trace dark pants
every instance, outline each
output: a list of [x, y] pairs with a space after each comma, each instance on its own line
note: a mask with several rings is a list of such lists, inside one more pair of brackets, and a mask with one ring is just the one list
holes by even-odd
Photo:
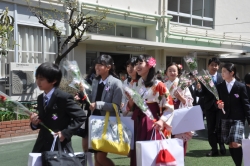
[[219, 111], [221, 110], [217, 110], [214, 106], [212, 109], [208, 110], [206, 110], [206, 119], [207, 123], [208, 137], [208, 141], [212, 149], [212, 151], [216, 151], [218, 150], [217, 143], [220, 143], [218, 139], [217, 132], [220, 128], [219, 129], [219, 124], [218, 111]]

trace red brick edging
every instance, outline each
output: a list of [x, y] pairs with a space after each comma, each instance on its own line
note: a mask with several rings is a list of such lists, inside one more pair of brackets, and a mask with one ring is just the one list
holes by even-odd
[[38, 133], [39, 130], [33, 131], [30, 127], [30, 120], [28, 119], [24, 119], [26, 120], [20, 120], [4, 121], [0, 122], [0, 138], [4, 138], [20, 136], [25, 135], [31, 134], [35, 134]]

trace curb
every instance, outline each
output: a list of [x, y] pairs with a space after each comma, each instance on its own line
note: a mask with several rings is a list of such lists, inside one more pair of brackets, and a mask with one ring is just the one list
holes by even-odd
[[28, 135], [15, 137], [3, 138], [0, 139], [0, 145], [3, 145], [11, 143], [26, 141], [33, 140], [37, 139], [38, 134], [31, 134], [33, 135]]

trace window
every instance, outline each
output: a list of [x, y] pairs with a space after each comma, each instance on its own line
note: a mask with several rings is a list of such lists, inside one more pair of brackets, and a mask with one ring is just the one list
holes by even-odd
[[213, 28], [214, 18], [213, 20], [214, 14], [214, 0], [168, 0], [168, 14], [172, 15], [174, 18], [170, 21], [175, 22], [189, 25], [194, 26], [208, 27]]
[[19, 48], [18, 46], [19, 56], [19, 62], [26, 63], [43, 63], [44, 61], [48, 61], [52, 62], [55, 60], [56, 44], [56, 39], [53, 32], [47, 29], [44, 29], [40, 27], [27, 26], [23, 25], [18, 25], [18, 42]]
[[[99, 30], [92, 28], [94, 29], [89, 30], [89, 33], [95, 33], [105, 35], [115, 36], [124, 37], [134, 38], [141, 39], [146, 39], [146, 27], [144, 26], [137, 26], [125, 24], [121, 24], [117, 23], [113, 25], [115, 26], [104, 28], [103, 28]], [[103, 23], [99, 23], [102, 25], [106, 24], [105, 22]]]
[[94, 64], [94, 62], [97, 57], [97, 53], [95, 52], [87, 52], [86, 55], [86, 72], [87, 74], [90, 70], [90, 69]]

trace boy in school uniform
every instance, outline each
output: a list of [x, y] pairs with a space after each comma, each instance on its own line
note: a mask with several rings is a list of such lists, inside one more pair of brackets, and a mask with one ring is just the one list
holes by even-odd
[[[57, 65], [48, 62], [44, 62], [38, 67], [36, 71], [36, 82], [39, 89], [44, 91], [44, 93], [38, 96], [37, 102], [38, 104], [38, 114], [34, 113], [30, 116], [31, 123], [30, 125], [33, 130], [40, 129], [37, 139], [32, 151], [34, 153], [40, 153], [44, 151], [50, 151], [51, 147], [54, 137], [48, 130], [39, 124], [40, 120], [41, 121], [56, 134], [59, 138], [63, 149], [69, 150], [71, 145], [71, 138], [74, 132], [82, 125], [86, 118], [86, 115], [80, 107], [74, 100], [73, 96], [69, 94], [64, 92], [57, 88], [59, 86], [62, 76], [61, 72]], [[56, 143], [55, 150], [58, 148]]]
[[218, 91], [220, 100], [223, 101], [218, 104], [218, 108], [220, 109], [224, 108], [225, 114], [220, 110], [221, 124], [221, 132], [220, 137], [222, 142], [229, 145], [229, 150], [232, 158], [236, 166], [241, 166], [242, 162], [242, 142], [244, 130], [245, 118], [250, 125], [250, 105], [247, 93], [246, 86], [242, 83], [236, 80], [237, 79], [236, 74], [236, 69], [233, 63], [226, 63], [222, 68], [222, 76], [224, 80], [222, 83], [217, 86]]

